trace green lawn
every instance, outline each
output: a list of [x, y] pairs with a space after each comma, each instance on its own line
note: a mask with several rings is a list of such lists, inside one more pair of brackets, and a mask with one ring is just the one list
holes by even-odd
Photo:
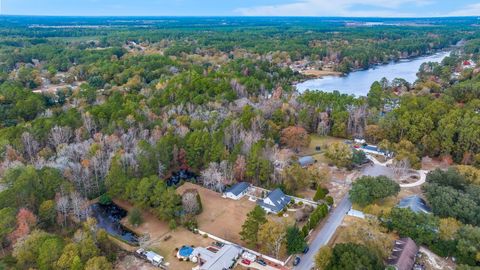
[[[310, 135], [311, 140], [309, 146], [301, 151], [300, 150], [299, 156], [306, 156], [310, 155], [319, 162], [326, 163], [328, 163], [328, 160], [324, 157], [323, 152], [324, 149], [329, 145], [335, 142], [343, 142], [345, 139], [328, 136], [321, 136], [314, 134]], [[316, 150], [317, 145], [321, 147], [321, 150], [319, 151]]]

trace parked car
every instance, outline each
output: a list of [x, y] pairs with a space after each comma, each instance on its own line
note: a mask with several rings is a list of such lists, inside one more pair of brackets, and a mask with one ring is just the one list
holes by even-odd
[[296, 256], [293, 262], [293, 266], [297, 266], [300, 262], [301, 261], [300, 257], [297, 256], [297, 258]]
[[246, 259], [243, 259], [241, 262], [246, 265], [250, 265], [251, 263], [251, 261]]
[[268, 265], [267, 264], [264, 260], [260, 259], [259, 258], [256, 262], [261, 265], [264, 266]]
[[304, 254], [308, 253], [309, 249], [309, 248], [308, 244], [303, 251]]

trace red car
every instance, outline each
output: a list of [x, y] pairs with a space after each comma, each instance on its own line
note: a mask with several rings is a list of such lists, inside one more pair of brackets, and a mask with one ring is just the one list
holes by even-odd
[[246, 259], [243, 259], [241, 262], [246, 265], [250, 265], [251, 263], [251, 261]]

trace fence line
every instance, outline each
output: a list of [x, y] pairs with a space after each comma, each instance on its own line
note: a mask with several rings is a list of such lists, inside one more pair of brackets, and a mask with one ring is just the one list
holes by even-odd
[[197, 229], [197, 232], [202, 235], [206, 235], [210, 238], [216, 241], [222, 242], [228, 244], [236, 246], [240, 248], [244, 251], [246, 251], [255, 255], [266, 259], [280, 265], [285, 266], [285, 265], [289, 260], [291, 256], [290, 256], [284, 261], [279, 260], [269, 256], [263, 254], [253, 250], [247, 248], [234, 243], [219, 237], [203, 231]]

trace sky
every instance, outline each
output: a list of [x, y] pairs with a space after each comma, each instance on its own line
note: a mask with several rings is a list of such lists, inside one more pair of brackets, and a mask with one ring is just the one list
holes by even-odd
[[355, 17], [430, 17], [453, 16], [480, 16], [480, 0], [0, 0], [1, 6], [0, 14], [19, 15], [47, 15], [70, 16], [332, 16]]

